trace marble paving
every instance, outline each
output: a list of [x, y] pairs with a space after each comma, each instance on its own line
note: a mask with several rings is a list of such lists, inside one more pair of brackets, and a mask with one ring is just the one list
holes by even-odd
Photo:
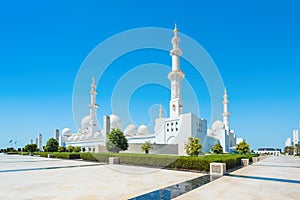
[[278, 200], [300, 200], [300, 158], [291, 156], [273, 156], [231, 173], [227, 176], [225, 176], [187, 193], [175, 198], [177, 200], [192, 200], [199, 199], [214, 200], [218, 199], [223, 200], [241, 199], [246, 200], [263, 200], [267, 199]]
[[59, 199], [108, 199], [127, 199], [171, 185], [202, 176], [203, 174], [199, 173], [183, 172], [171, 170], [156, 169], [121, 165], [105, 165], [98, 163], [70, 160], [61, 160], [27, 156], [11, 155], [6, 155], [0, 154], [0, 199], [52, 199], [50, 200]]

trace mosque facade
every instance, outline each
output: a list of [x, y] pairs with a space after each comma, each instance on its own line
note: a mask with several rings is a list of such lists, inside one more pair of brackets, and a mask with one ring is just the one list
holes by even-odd
[[209, 152], [215, 144], [219, 143], [222, 145], [224, 153], [229, 153], [235, 148], [237, 140], [235, 133], [230, 128], [230, 113], [228, 109], [229, 104], [227, 91], [224, 89], [223, 112], [223, 120], [217, 120], [213, 122], [211, 128], [207, 128], [207, 120], [202, 118], [198, 118], [194, 113], [183, 113], [182, 90], [182, 80], [185, 75], [180, 68], [180, 58], [183, 51], [179, 48], [180, 40], [176, 26], [175, 25], [174, 34], [171, 42], [173, 47], [170, 52], [172, 60], [172, 69], [168, 75], [171, 87], [171, 92], [169, 104], [169, 117], [164, 117], [162, 106], [159, 109], [159, 116], [155, 121], [153, 133], [150, 133], [147, 126], [143, 125], [137, 126], [134, 124], [130, 124], [123, 130], [122, 120], [115, 114], [103, 117], [103, 130], [100, 130], [97, 120], [96, 113], [98, 106], [96, 103], [96, 87], [94, 77], [92, 80], [90, 95], [89, 114], [82, 119], [81, 124], [81, 128], [74, 135], [69, 128], [63, 129], [60, 139], [60, 145], [65, 146], [78, 146], [83, 147], [88, 151], [92, 151], [97, 152], [105, 150], [106, 135], [113, 129], [117, 128], [123, 131], [127, 139], [130, 146], [138, 145], [148, 141], [155, 145], [163, 145], [163, 148], [168, 148], [168, 146], [176, 145], [176, 150], [172, 153], [180, 155], [185, 155], [184, 147], [190, 136], [199, 138], [202, 145], [202, 152]]

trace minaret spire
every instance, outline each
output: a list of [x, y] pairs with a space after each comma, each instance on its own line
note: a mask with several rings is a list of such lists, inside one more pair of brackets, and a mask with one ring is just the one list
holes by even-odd
[[96, 94], [97, 96], [95, 81], [94, 77], [93, 75], [92, 80], [90, 94], [90, 96], [91, 94], [90, 99], [91, 97], [89, 106], [90, 110], [90, 115], [91, 119], [90, 124], [90, 131], [93, 133], [97, 131], [98, 129], [97, 121], [96, 117], [96, 113], [98, 106], [96, 103]]
[[227, 91], [225, 87], [224, 91], [223, 102], [223, 112], [222, 114], [223, 118], [223, 122], [225, 126], [225, 128], [227, 131], [228, 133], [230, 130], [230, 119], [229, 121], [230, 112], [228, 110], [228, 104], [229, 104]]
[[163, 109], [161, 104], [160, 103], [159, 112], [159, 118], [163, 118]]
[[177, 26], [175, 23], [174, 30], [174, 35], [171, 42], [173, 47], [170, 52], [170, 56], [172, 57], [172, 70], [168, 75], [168, 79], [170, 80], [171, 84], [171, 90], [170, 111], [170, 117], [178, 117], [182, 112], [183, 107], [182, 102], [182, 80], [185, 74], [181, 71], [180, 66], [180, 56], [182, 55], [182, 51], [179, 47], [180, 42], [180, 38], [178, 36], [178, 31]]

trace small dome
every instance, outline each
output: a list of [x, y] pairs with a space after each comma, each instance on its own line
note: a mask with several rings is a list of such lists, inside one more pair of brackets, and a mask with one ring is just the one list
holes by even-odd
[[75, 135], [73, 139], [74, 141], [78, 141], [79, 140], [79, 136], [77, 135]]
[[92, 138], [97, 139], [101, 138], [101, 132], [97, 131], [94, 135], [95, 136]]
[[129, 124], [124, 131], [124, 134], [127, 135], [133, 135], [137, 134], [137, 127], [133, 124]]
[[68, 141], [73, 141], [73, 136], [69, 136], [71, 137], [68, 137]]
[[89, 124], [91, 120], [91, 117], [92, 116], [88, 115], [86, 116], [82, 119], [81, 124], [82, 129], [87, 129], [89, 126]]
[[222, 121], [218, 120], [216, 120], [212, 125], [212, 130], [218, 130], [226, 128], [225, 127], [224, 123]]
[[85, 138], [88, 140], [93, 138], [93, 134], [89, 133], [88, 133]]
[[81, 135], [80, 138], [81, 141], [84, 141], [86, 137], [85, 135]]
[[64, 128], [62, 131], [62, 136], [71, 136], [72, 134], [71, 130], [68, 128]]
[[110, 117], [110, 129], [116, 129], [116, 128], [121, 130], [122, 128], [122, 122], [120, 118], [116, 115], [115, 114], [111, 114]]
[[138, 134], [141, 135], [147, 135], [148, 134], [148, 130], [147, 126], [143, 125], [139, 126], [138, 130]]

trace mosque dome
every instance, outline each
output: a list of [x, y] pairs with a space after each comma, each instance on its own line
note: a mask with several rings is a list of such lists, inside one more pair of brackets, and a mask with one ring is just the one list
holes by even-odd
[[143, 125], [141, 125], [140, 127], [139, 125], [138, 131], [138, 135], [147, 135], [148, 134], [148, 130], [147, 126]]
[[94, 138], [95, 139], [99, 139], [101, 136], [101, 132], [99, 131], [97, 131], [94, 135], [93, 139]]
[[110, 128], [112, 129], [116, 129], [116, 128], [121, 130], [122, 128], [122, 122], [120, 118], [116, 115], [115, 114], [111, 114], [110, 117]]
[[73, 139], [74, 141], [78, 141], [80, 139], [78, 135], [75, 135]]
[[124, 131], [124, 134], [127, 135], [133, 135], [137, 134], [137, 127], [133, 124], [129, 124]]
[[89, 126], [89, 124], [91, 120], [91, 117], [92, 116], [88, 115], [86, 116], [82, 119], [81, 124], [82, 129], [87, 129]]
[[68, 141], [73, 141], [73, 136], [69, 136], [71, 137], [68, 137]]
[[85, 135], [82, 135], [79, 137], [81, 141], [84, 141], [86, 137]]
[[71, 136], [72, 134], [71, 130], [68, 128], [64, 128], [62, 131], [62, 136]]
[[212, 125], [212, 130], [218, 130], [226, 128], [225, 127], [224, 123], [222, 121], [218, 120], [216, 120]]

